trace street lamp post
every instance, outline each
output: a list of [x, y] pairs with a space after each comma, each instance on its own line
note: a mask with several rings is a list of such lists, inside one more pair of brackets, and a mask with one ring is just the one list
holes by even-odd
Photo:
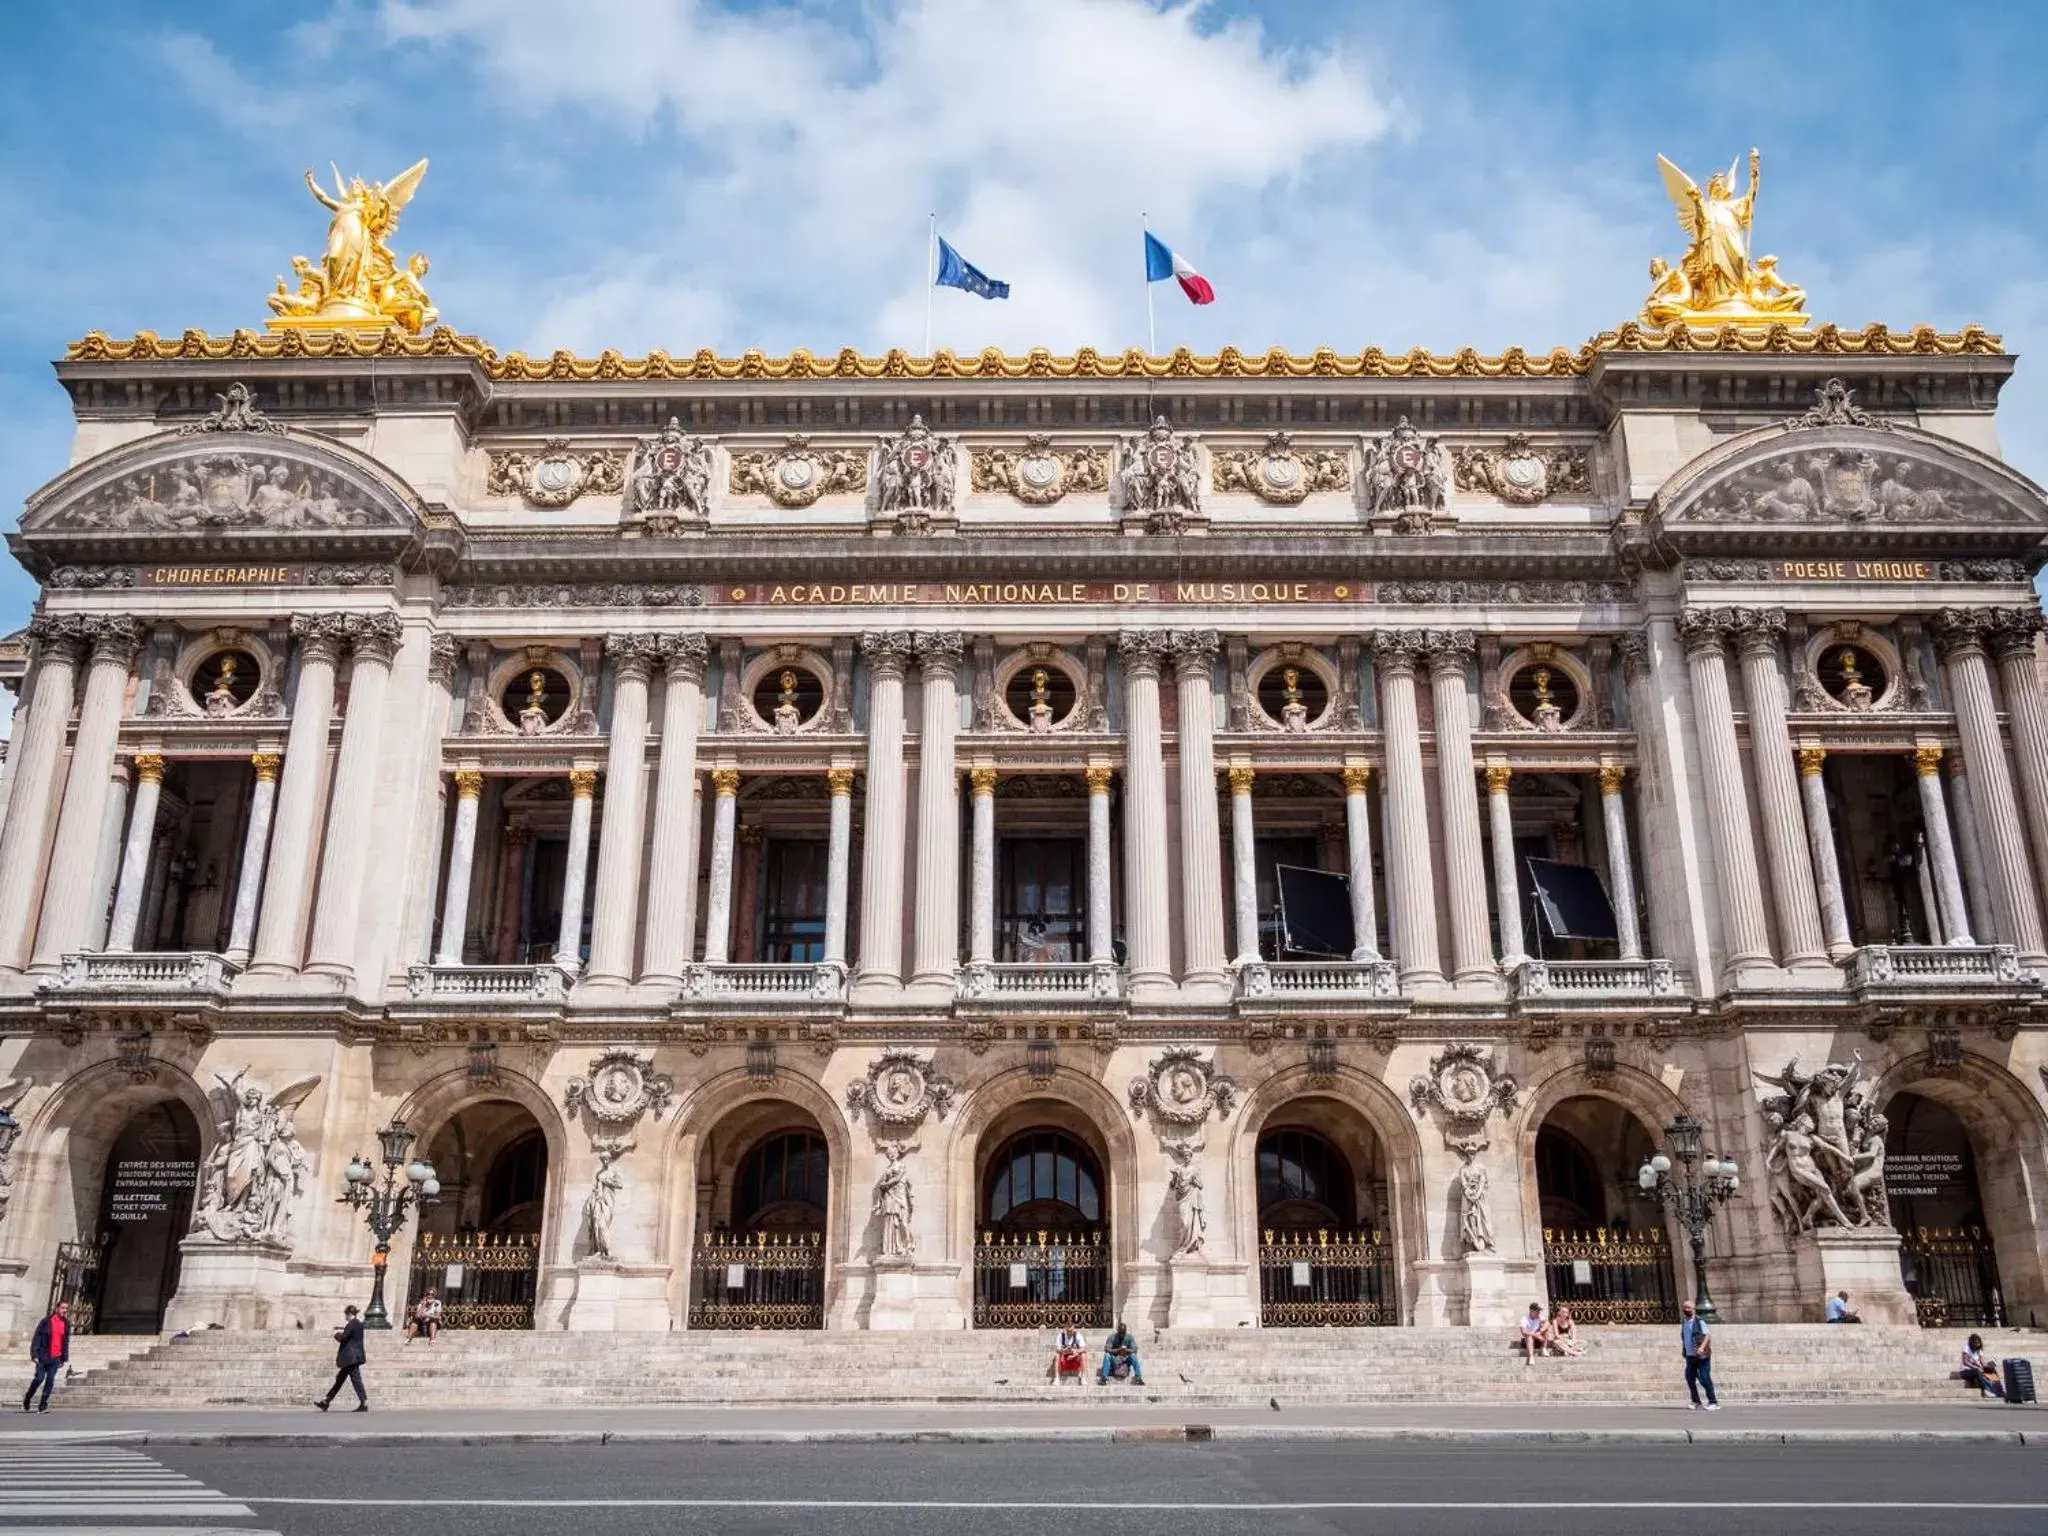
[[341, 1202], [365, 1212], [367, 1224], [376, 1239], [373, 1293], [362, 1322], [365, 1329], [390, 1329], [384, 1291], [391, 1236], [402, 1227], [409, 1209], [415, 1205], [423, 1209], [434, 1202], [441, 1189], [433, 1166], [421, 1159], [407, 1163], [408, 1153], [417, 1135], [396, 1117], [378, 1136], [385, 1171], [381, 1189], [373, 1184], [375, 1170], [357, 1153], [347, 1165]]
[[[1706, 1237], [1715, 1209], [1740, 1193], [1740, 1176], [1735, 1162], [1711, 1154], [1702, 1158], [1702, 1127], [1689, 1113], [1681, 1112], [1665, 1129], [1671, 1152], [1657, 1152], [1639, 1168], [1638, 1181], [1643, 1196], [1670, 1206], [1689, 1239], [1695, 1274], [1695, 1310], [1702, 1319], [1713, 1320], [1718, 1311], [1709, 1293], [1705, 1265]], [[1673, 1177], [1673, 1156], [1681, 1171]]]

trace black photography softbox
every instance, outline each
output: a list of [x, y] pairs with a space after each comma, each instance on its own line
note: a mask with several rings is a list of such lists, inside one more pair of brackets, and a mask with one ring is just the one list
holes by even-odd
[[1276, 866], [1282, 951], [1349, 959], [1355, 946], [1348, 876], [1319, 870], [1284, 865]]
[[1618, 940], [1618, 928], [1612, 904], [1595, 868], [1530, 857], [1525, 860], [1544, 930], [1557, 939]]

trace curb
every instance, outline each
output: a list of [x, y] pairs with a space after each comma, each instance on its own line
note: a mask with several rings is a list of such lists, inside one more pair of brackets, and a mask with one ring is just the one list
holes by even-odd
[[1391, 1444], [1479, 1443], [1502, 1447], [1576, 1445], [1985, 1445], [2048, 1446], [2048, 1433], [2017, 1428], [1970, 1430], [1912, 1429], [1506, 1429], [1356, 1426], [1214, 1425], [1193, 1423], [1114, 1427], [991, 1426], [984, 1428], [919, 1429], [551, 1431], [327, 1431], [179, 1430], [0, 1432], [0, 1445], [39, 1444], [269, 1448], [365, 1448], [548, 1445], [596, 1446], [798, 1444], [1190, 1443], [1315, 1441]]

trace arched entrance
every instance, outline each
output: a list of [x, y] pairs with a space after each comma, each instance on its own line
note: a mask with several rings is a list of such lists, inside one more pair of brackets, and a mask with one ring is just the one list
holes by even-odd
[[702, 1141], [698, 1188], [709, 1193], [693, 1254], [689, 1327], [696, 1329], [821, 1329], [825, 1310], [825, 1246], [832, 1170], [828, 1143], [817, 1121], [801, 1107], [785, 1101], [767, 1100], [749, 1103], [723, 1118]]
[[2000, 1328], [2006, 1315], [1993, 1230], [1984, 1205], [1974, 1145], [1962, 1120], [1946, 1104], [1913, 1092], [1899, 1092], [1885, 1105], [1885, 1183], [1890, 1219], [1901, 1235], [1901, 1276], [1924, 1324]]
[[549, 1162], [546, 1135], [532, 1111], [515, 1101], [493, 1099], [465, 1105], [426, 1140], [424, 1156], [437, 1172], [443, 1190], [437, 1202], [422, 1211], [409, 1279], [407, 1311], [431, 1289], [442, 1301], [444, 1327], [459, 1329], [532, 1329], [548, 1189]]
[[160, 1331], [166, 1308], [178, 1285], [181, 1241], [189, 1229], [198, 1173], [200, 1134], [192, 1113], [182, 1102], [166, 1099], [134, 1112], [113, 1142], [102, 1179], [96, 1241], [62, 1244], [53, 1280], [51, 1301], [68, 1300], [73, 1304], [73, 1325], [82, 1333], [154, 1334]]
[[1333, 1099], [1304, 1098], [1279, 1106], [1262, 1131], [1255, 1147], [1262, 1327], [1397, 1325], [1400, 1318], [1386, 1163], [1377, 1136], [1356, 1112]]
[[1641, 1197], [1635, 1173], [1656, 1149], [1650, 1128], [1618, 1102], [1589, 1094], [1562, 1099], [1546, 1116], [1536, 1137], [1535, 1166], [1551, 1304], [1568, 1303], [1578, 1321], [1590, 1323], [1651, 1323], [1677, 1320], [1678, 1303], [1673, 1256], [1659, 1208]]
[[981, 1144], [990, 1149], [978, 1168], [975, 1259], [974, 1326], [982, 1328], [1031, 1328], [1109, 1325], [1113, 1303], [1109, 1243], [1109, 1195], [1102, 1155], [1073, 1107], [1048, 1101], [1023, 1104], [992, 1128]]

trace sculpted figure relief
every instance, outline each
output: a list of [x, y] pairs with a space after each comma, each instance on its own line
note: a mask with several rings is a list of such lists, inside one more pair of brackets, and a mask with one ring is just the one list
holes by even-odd
[[203, 1171], [194, 1228], [224, 1242], [257, 1241], [282, 1244], [288, 1242], [293, 1208], [307, 1181], [311, 1163], [295, 1136], [294, 1111], [322, 1080], [317, 1076], [299, 1079], [270, 1096], [247, 1078], [247, 1067], [230, 1075], [215, 1073], [219, 1139]]
[[1776, 271], [1776, 257], [1751, 255], [1751, 230], [1760, 178], [1760, 154], [1753, 148], [1749, 158], [1749, 187], [1739, 197], [1735, 191], [1737, 164], [1711, 174], [1704, 191], [1674, 164], [1660, 154], [1657, 165], [1689, 245], [1676, 270], [1658, 258], [1651, 266], [1652, 291], [1642, 313], [1649, 324], [1806, 323], [1804, 290], [1785, 281]]
[[907, 430], [897, 440], [881, 442], [877, 483], [879, 511], [892, 516], [905, 531], [923, 531], [934, 514], [949, 514], [954, 510], [957, 470], [957, 442], [932, 433], [915, 414]]
[[281, 277], [267, 302], [273, 313], [271, 329], [381, 329], [394, 325], [414, 334], [439, 319], [421, 284], [429, 266], [426, 257], [416, 254], [400, 265], [386, 242], [424, 176], [428, 163], [424, 158], [386, 184], [354, 178], [345, 183], [336, 167], [334, 193], [322, 189], [309, 168], [304, 175], [309, 192], [331, 215], [325, 251], [318, 266], [301, 257], [293, 257], [294, 289]]
[[363, 502], [359, 494], [332, 474], [305, 465], [254, 454], [212, 452], [198, 454], [126, 476], [91, 493], [58, 516], [58, 526], [98, 531], [199, 532], [223, 529], [322, 530], [389, 526], [387, 515]]
[[1403, 415], [1386, 438], [1366, 440], [1363, 485], [1368, 512], [1376, 516], [1393, 515], [1398, 533], [1428, 533], [1432, 525], [1432, 514], [1445, 508], [1449, 478], [1439, 440], [1419, 433]]
[[1196, 441], [1192, 436], [1174, 433], [1165, 416], [1159, 416], [1143, 435], [1125, 437], [1121, 442], [1119, 472], [1123, 508], [1128, 513], [1144, 517], [1147, 532], [1169, 534], [1181, 532], [1190, 520], [1200, 520], [1203, 514], [1201, 477], [1198, 470]]
[[915, 1144], [888, 1142], [883, 1147], [886, 1163], [873, 1191], [872, 1208], [880, 1224], [878, 1253], [881, 1258], [908, 1261], [915, 1257], [915, 1237], [913, 1229], [914, 1199], [908, 1172], [902, 1165], [905, 1158], [918, 1149]]
[[632, 508], [649, 521], [686, 519], [700, 521], [708, 517], [714, 457], [710, 440], [684, 435], [677, 419], [671, 417], [663, 433], [642, 439], [635, 446], [629, 482]]
[[1489, 1205], [1489, 1178], [1483, 1167], [1469, 1162], [1459, 1170], [1461, 1205], [1460, 1236], [1463, 1251], [1470, 1253], [1491, 1253], [1495, 1251], [1495, 1240]]
[[1175, 1256], [1191, 1256], [1203, 1252], [1206, 1244], [1206, 1212], [1202, 1177], [1194, 1162], [1204, 1147], [1202, 1138], [1196, 1137], [1189, 1140], [1169, 1143], [1166, 1149], [1177, 1165], [1169, 1170], [1169, 1194], [1174, 1207], [1176, 1223]]
[[1772, 1205], [1789, 1229], [1798, 1233], [1818, 1227], [1881, 1228], [1891, 1226], [1884, 1182], [1884, 1136], [1888, 1127], [1863, 1079], [1860, 1054], [1848, 1064], [1830, 1064], [1809, 1075], [1800, 1073], [1796, 1057], [1777, 1075], [1755, 1072], [1757, 1079], [1782, 1090], [1760, 1106], [1773, 1139], [1765, 1164], [1775, 1176]]
[[616, 1165], [621, 1158], [634, 1149], [635, 1143], [628, 1140], [606, 1138], [592, 1141], [599, 1160], [599, 1166], [584, 1202], [582, 1215], [588, 1229], [591, 1257], [608, 1259], [612, 1257], [612, 1233], [617, 1201], [625, 1183], [623, 1175]]

